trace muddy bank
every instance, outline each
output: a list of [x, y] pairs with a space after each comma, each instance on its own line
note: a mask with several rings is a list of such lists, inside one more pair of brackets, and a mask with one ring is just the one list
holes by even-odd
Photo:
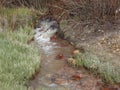
[[[92, 21], [78, 22], [73, 20], [69, 20], [67, 21], [62, 21], [61, 24], [61, 29], [59, 33], [58, 31], [58, 35], [67, 40], [71, 43], [77, 48], [83, 51], [91, 53], [96, 56], [101, 60], [99, 61], [106, 62], [110, 62], [113, 66], [117, 67], [118, 70], [116, 71], [120, 72], [119, 67], [120, 69], [120, 61], [119, 63], [120, 57], [120, 21], [113, 22], [103, 21]], [[119, 79], [118, 82], [120, 81]]]

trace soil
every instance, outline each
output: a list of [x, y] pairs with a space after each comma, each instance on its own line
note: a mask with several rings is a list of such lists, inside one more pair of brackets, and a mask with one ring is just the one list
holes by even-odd
[[105, 58], [106, 60], [110, 60], [113, 64], [119, 67], [120, 67], [120, 36], [120, 20], [115, 21], [117, 22], [101, 21], [90, 21], [78, 22], [71, 19], [66, 24], [65, 26], [64, 21], [61, 22], [61, 27], [62, 27], [58, 33], [59, 36], [65, 39], [75, 46], [77, 48], [81, 50], [88, 51], [96, 55], [102, 60]]

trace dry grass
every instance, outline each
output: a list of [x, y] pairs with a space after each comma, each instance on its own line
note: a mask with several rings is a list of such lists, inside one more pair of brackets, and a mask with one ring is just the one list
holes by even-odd
[[22, 6], [27, 7], [32, 7], [38, 9], [42, 8], [48, 5], [46, 4], [48, 3], [53, 0], [0, 0], [0, 4], [3, 6], [8, 7], [17, 7], [21, 6], [24, 7]]
[[[63, 19], [64, 19], [65, 15], [67, 15], [68, 18], [69, 16], [73, 18], [73, 17], [78, 19], [80, 20], [97, 19], [111, 20], [112, 18], [112, 20], [116, 18], [117, 14], [120, 13], [120, 11], [118, 10], [120, 7], [120, 0], [56, 0], [58, 1], [52, 0], [0, 0], [2, 6], [12, 7], [16, 7], [20, 6], [29, 7], [37, 9], [43, 9], [47, 7], [51, 12], [53, 15], [57, 10], [57, 13], [60, 17], [63, 13]], [[68, 13], [66, 14], [64, 14], [64, 13]], [[61, 12], [62, 10], [62, 14]]]
[[76, 16], [80, 18], [80, 20], [95, 19], [95, 18], [100, 19], [114, 19], [116, 15], [116, 11], [120, 6], [120, 1], [118, 0], [62, 0], [66, 5], [67, 10], [69, 11], [71, 16]]

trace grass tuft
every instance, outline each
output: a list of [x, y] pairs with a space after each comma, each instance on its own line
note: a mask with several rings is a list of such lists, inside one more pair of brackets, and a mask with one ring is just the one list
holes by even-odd
[[[0, 32], [0, 90], [27, 90], [28, 83], [30, 78], [40, 67], [40, 56], [38, 51], [39, 50], [35, 48], [34, 45], [30, 44], [28, 46], [27, 41], [30, 40], [33, 36], [34, 34], [33, 29], [29, 23], [31, 23], [33, 18], [32, 19], [32, 14], [29, 9], [25, 8], [3, 8], [1, 9], [0, 10], [0, 29], [2, 29]], [[13, 30], [13, 27], [16, 27], [14, 29], [16, 30]], [[16, 21], [13, 23], [14, 19]], [[12, 24], [13, 26], [12, 28], [11, 26]]]
[[33, 26], [34, 23], [33, 23], [35, 20], [37, 16], [36, 17], [36, 12], [38, 15], [38, 12], [34, 10], [29, 9], [24, 7], [25, 8], [6, 8], [2, 7], [1, 9], [0, 7], [0, 27], [1, 25], [2, 29], [7, 30], [8, 30], [8, 29], [13, 31], [18, 29], [22, 27], [29, 26]]
[[119, 69], [120, 67], [115, 67], [114, 64], [113, 66], [111, 62], [107, 62], [107, 60], [105, 63], [105, 60], [103, 61], [100, 60], [97, 56], [90, 53], [86, 53], [88, 52], [84, 53], [78, 53], [74, 58], [76, 59], [77, 65], [78, 66], [82, 66], [95, 73], [96, 74], [100, 75], [100, 78], [101, 76], [103, 80], [108, 83], [120, 83], [120, 70]]
[[[4, 83], [0, 85], [6, 85], [10, 86], [15, 84], [16, 85], [24, 85], [28, 83], [29, 79], [32, 75], [33, 73], [34, 75], [35, 71], [39, 69], [40, 62], [40, 58], [39, 55], [38, 50], [34, 47], [30, 45], [25, 44], [23, 40], [24, 40], [25, 37], [23, 36], [28, 36], [20, 30], [21, 31], [12, 32], [14, 33], [4, 32], [0, 33], [0, 63], [0, 83]], [[20, 37], [21, 34], [22, 39], [19, 39]]]

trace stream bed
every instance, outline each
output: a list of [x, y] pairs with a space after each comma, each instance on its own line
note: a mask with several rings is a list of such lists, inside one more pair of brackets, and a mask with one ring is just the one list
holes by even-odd
[[98, 83], [101, 83], [100, 79], [98, 79], [92, 75], [82, 68], [77, 68], [79, 69], [70, 66], [67, 62], [67, 58], [71, 57], [72, 56], [72, 52], [74, 49], [75, 48], [66, 41], [59, 38], [58, 38], [54, 40], [56, 41], [51, 41], [43, 43], [42, 42], [43, 48], [42, 46], [38, 44], [41, 54], [41, 65], [40, 72], [36, 77], [35, 79], [31, 81], [31, 86], [36, 89], [39, 87], [45, 87], [50, 89], [51, 90], [84, 90], [100, 90], [101, 85], [98, 85]]
[[107, 89], [101, 89], [103, 86], [101, 79], [100, 79], [94, 75], [82, 68], [76, 68], [72, 67], [67, 63], [67, 59], [70, 57], [72, 57], [72, 53], [75, 48], [69, 43], [67, 41], [60, 38], [55, 35], [55, 34], [58, 30], [58, 25], [56, 21], [53, 19], [45, 18], [41, 20], [38, 26], [35, 30], [35, 40], [39, 49], [41, 53], [41, 64], [40, 71], [33, 80], [30, 81], [30, 86], [35, 90], [36, 90], [40, 87], [44, 87], [49, 89], [47, 90], [109, 90]]

